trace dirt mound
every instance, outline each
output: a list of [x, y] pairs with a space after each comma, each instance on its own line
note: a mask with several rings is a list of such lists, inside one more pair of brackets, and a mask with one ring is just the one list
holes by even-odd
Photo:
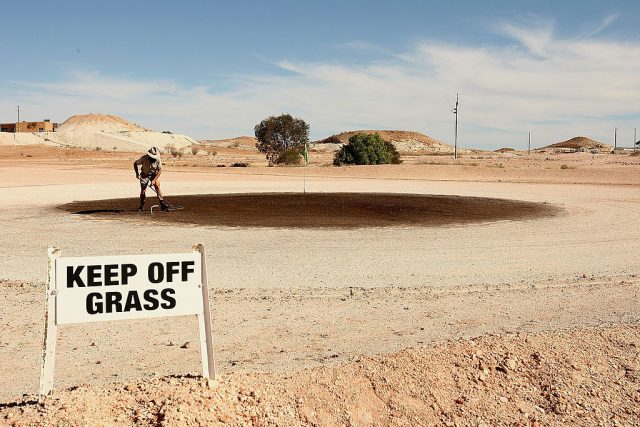
[[494, 152], [501, 153], [506, 153], [515, 152], [516, 150], [512, 148], [508, 147], [505, 147], [501, 148], [494, 150]]
[[383, 140], [393, 143], [398, 151], [402, 153], [426, 153], [430, 152], [441, 153], [449, 153], [453, 152], [453, 147], [421, 133], [410, 131], [388, 130], [360, 130], [344, 132], [311, 143], [315, 146], [320, 146], [323, 144], [330, 144], [336, 146], [348, 143], [349, 138], [354, 135], [360, 133], [378, 133]]
[[86, 214], [111, 219], [117, 218], [138, 221], [144, 218], [148, 221], [205, 225], [239, 227], [335, 228], [391, 227], [406, 226], [430, 227], [504, 220], [520, 220], [552, 215], [558, 212], [557, 208], [547, 205], [511, 200], [454, 196], [364, 193], [263, 193], [251, 194], [176, 196], [169, 197], [172, 203], [183, 206], [185, 209], [164, 214], [157, 210], [154, 215], [137, 212], [138, 199], [121, 199], [75, 202], [61, 206], [65, 210], [79, 214]]
[[148, 130], [136, 124], [130, 122], [118, 116], [103, 114], [86, 114], [82, 115], [75, 115], [70, 117], [57, 128], [57, 132], [65, 133], [70, 132], [137, 132], [146, 131]]
[[357, 131], [349, 131], [336, 134], [322, 140], [315, 141], [313, 142], [318, 144], [327, 143], [335, 143], [346, 144], [351, 136], [360, 133], [377, 133], [381, 136], [383, 140], [391, 142], [406, 140], [414, 140], [429, 145], [438, 144], [442, 144], [441, 142], [421, 133], [409, 131], [387, 130], [359, 130]]
[[571, 332], [480, 337], [407, 350], [391, 355], [360, 358], [345, 364], [284, 373], [225, 374], [210, 390], [198, 377], [170, 377], [102, 387], [81, 386], [70, 391], [59, 392], [41, 404], [28, 400], [0, 405], [0, 420], [12, 426], [69, 425], [270, 425], [288, 426], [311, 425], [348, 425], [357, 426], [380, 425], [507, 425], [530, 426], [555, 425], [636, 425], [640, 415], [640, 361], [637, 356], [640, 345], [640, 327], [634, 325], [589, 329]]
[[568, 140], [546, 146], [545, 148], [551, 148], [583, 150], [609, 150], [613, 148], [609, 145], [598, 142], [586, 137], [578, 136]]
[[257, 151], [256, 147], [257, 141], [256, 137], [246, 136], [242, 136], [238, 137], [226, 139], [214, 140], [202, 140], [198, 142], [200, 143], [209, 146], [221, 148], [236, 148], [240, 149], [247, 150], [247, 149]]

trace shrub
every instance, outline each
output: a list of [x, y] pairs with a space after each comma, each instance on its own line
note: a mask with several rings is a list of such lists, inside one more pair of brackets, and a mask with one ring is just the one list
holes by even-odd
[[274, 164], [283, 164], [288, 166], [291, 165], [300, 165], [301, 163], [302, 157], [298, 149], [289, 149], [284, 151], [275, 159]]
[[191, 151], [193, 155], [198, 155], [196, 154], [200, 151], [200, 147], [196, 146], [192, 146], [191, 149]]
[[255, 126], [254, 131], [258, 142], [256, 145], [259, 151], [265, 154], [270, 167], [272, 166], [283, 153], [288, 150], [301, 150], [304, 144], [308, 142], [309, 126], [305, 121], [299, 118], [295, 118], [288, 114], [284, 114], [279, 116], [271, 116], [265, 119]]
[[339, 166], [345, 164], [367, 165], [386, 164], [397, 164], [401, 163], [399, 154], [392, 143], [383, 140], [379, 133], [370, 134], [358, 133], [349, 138], [348, 144], [344, 145], [336, 154], [334, 158], [334, 165]]
[[247, 167], [250, 165], [246, 162], [236, 162], [231, 164], [231, 167]]
[[184, 149], [177, 149], [174, 145], [170, 144], [166, 146], [165, 145], [165, 150], [170, 152], [169, 153], [175, 158], [179, 158], [183, 157], [184, 153]]

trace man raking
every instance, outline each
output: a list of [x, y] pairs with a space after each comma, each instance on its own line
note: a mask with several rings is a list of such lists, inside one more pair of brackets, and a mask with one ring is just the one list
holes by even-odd
[[[161, 174], [162, 164], [160, 156], [160, 152], [157, 147], [151, 147], [147, 153], [134, 162], [133, 166], [137, 178], [139, 179], [141, 188], [140, 195], [140, 206], [137, 211], [143, 211], [146, 197], [146, 190], [148, 186], [152, 186], [156, 193], [160, 204], [161, 210], [165, 211], [170, 209], [172, 206], [165, 202], [161, 192], [159, 178]], [[141, 167], [139, 172], [138, 165], [142, 166]]]

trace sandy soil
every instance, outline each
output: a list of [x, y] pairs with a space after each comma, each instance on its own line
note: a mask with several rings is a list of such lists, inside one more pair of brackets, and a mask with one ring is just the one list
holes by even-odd
[[[549, 204], [563, 209], [563, 215], [537, 219], [434, 228], [396, 227], [341, 230], [203, 227], [97, 220], [61, 212], [55, 206], [75, 201], [135, 197], [138, 185], [130, 165], [136, 154], [88, 156], [33, 150], [30, 158], [0, 146], [0, 222], [11, 225], [0, 232], [0, 272], [1, 324], [0, 347], [0, 401], [11, 402], [37, 390], [47, 245], [61, 246], [63, 255], [182, 252], [198, 241], [206, 244], [214, 320], [213, 328], [223, 393], [203, 391], [197, 379], [152, 378], [199, 372], [198, 345], [180, 346], [186, 342], [198, 342], [194, 318], [128, 322], [114, 335], [115, 323], [61, 327], [55, 386], [60, 388], [92, 384], [48, 401], [41, 423], [70, 420], [71, 424], [93, 424], [76, 418], [73, 412], [96, 406], [96, 423], [148, 424], [145, 409], [157, 422], [161, 407], [166, 425], [185, 424], [188, 417], [210, 417], [199, 409], [220, 406], [231, 424], [242, 424], [245, 411], [259, 423], [368, 425], [369, 415], [384, 424], [448, 423], [476, 425], [498, 419], [504, 424], [594, 425], [637, 424], [633, 390], [638, 390], [637, 326], [608, 327], [613, 324], [636, 325], [640, 319], [638, 243], [640, 234], [640, 157], [590, 154], [515, 156], [452, 159], [417, 157], [403, 166], [338, 168], [313, 166], [308, 169], [307, 190], [313, 193], [339, 192], [404, 193], [491, 197]], [[188, 194], [301, 191], [303, 168], [212, 168], [198, 155], [168, 162], [162, 179], [166, 195]], [[472, 344], [432, 344], [438, 341], [500, 333], [519, 333], [523, 336], [483, 338], [493, 387], [471, 386], [472, 368], [457, 360]], [[539, 372], [527, 363], [520, 376], [505, 376], [496, 368], [508, 351], [529, 362], [537, 350], [550, 364]], [[3, 404], [0, 413], [25, 422], [43, 408]], [[425, 397], [424, 390], [406, 384], [424, 384], [439, 375], [454, 378], [442, 382], [442, 399]], [[119, 386], [97, 387], [116, 380], [143, 389], [140, 395]], [[387, 378], [361, 376], [360, 367], [388, 373]], [[253, 402], [240, 389], [255, 390], [267, 407]], [[276, 402], [295, 402], [293, 413], [278, 412]], [[571, 369], [570, 358], [580, 358], [580, 370]], [[345, 383], [339, 387], [320, 380], [325, 377]], [[565, 408], [559, 396], [573, 399]], [[382, 400], [369, 399], [375, 388]], [[553, 335], [570, 327], [578, 331]]]

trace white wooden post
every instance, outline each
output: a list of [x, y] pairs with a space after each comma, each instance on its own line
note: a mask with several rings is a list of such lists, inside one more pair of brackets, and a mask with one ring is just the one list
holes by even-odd
[[212, 336], [210, 308], [208, 292], [208, 285], [206, 267], [205, 249], [203, 244], [197, 244], [193, 246], [193, 251], [201, 253], [201, 280], [203, 304], [203, 314], [197, 315], [199, 323], [200, 341], [201, 356], [203, 373], [203, 377], [209, 380], [215, 380], [216, 378]]
[[56, 312], [56, 279], [55, 260], [59, 257], [61, 252], [59, 248], [52, 246], [48, 246], [48, 272], [46, 290], [44, 336], [40, 383], [40, 401], [45, 396], [51, 393], [53, 388], [55, 357], [57, 335]]

